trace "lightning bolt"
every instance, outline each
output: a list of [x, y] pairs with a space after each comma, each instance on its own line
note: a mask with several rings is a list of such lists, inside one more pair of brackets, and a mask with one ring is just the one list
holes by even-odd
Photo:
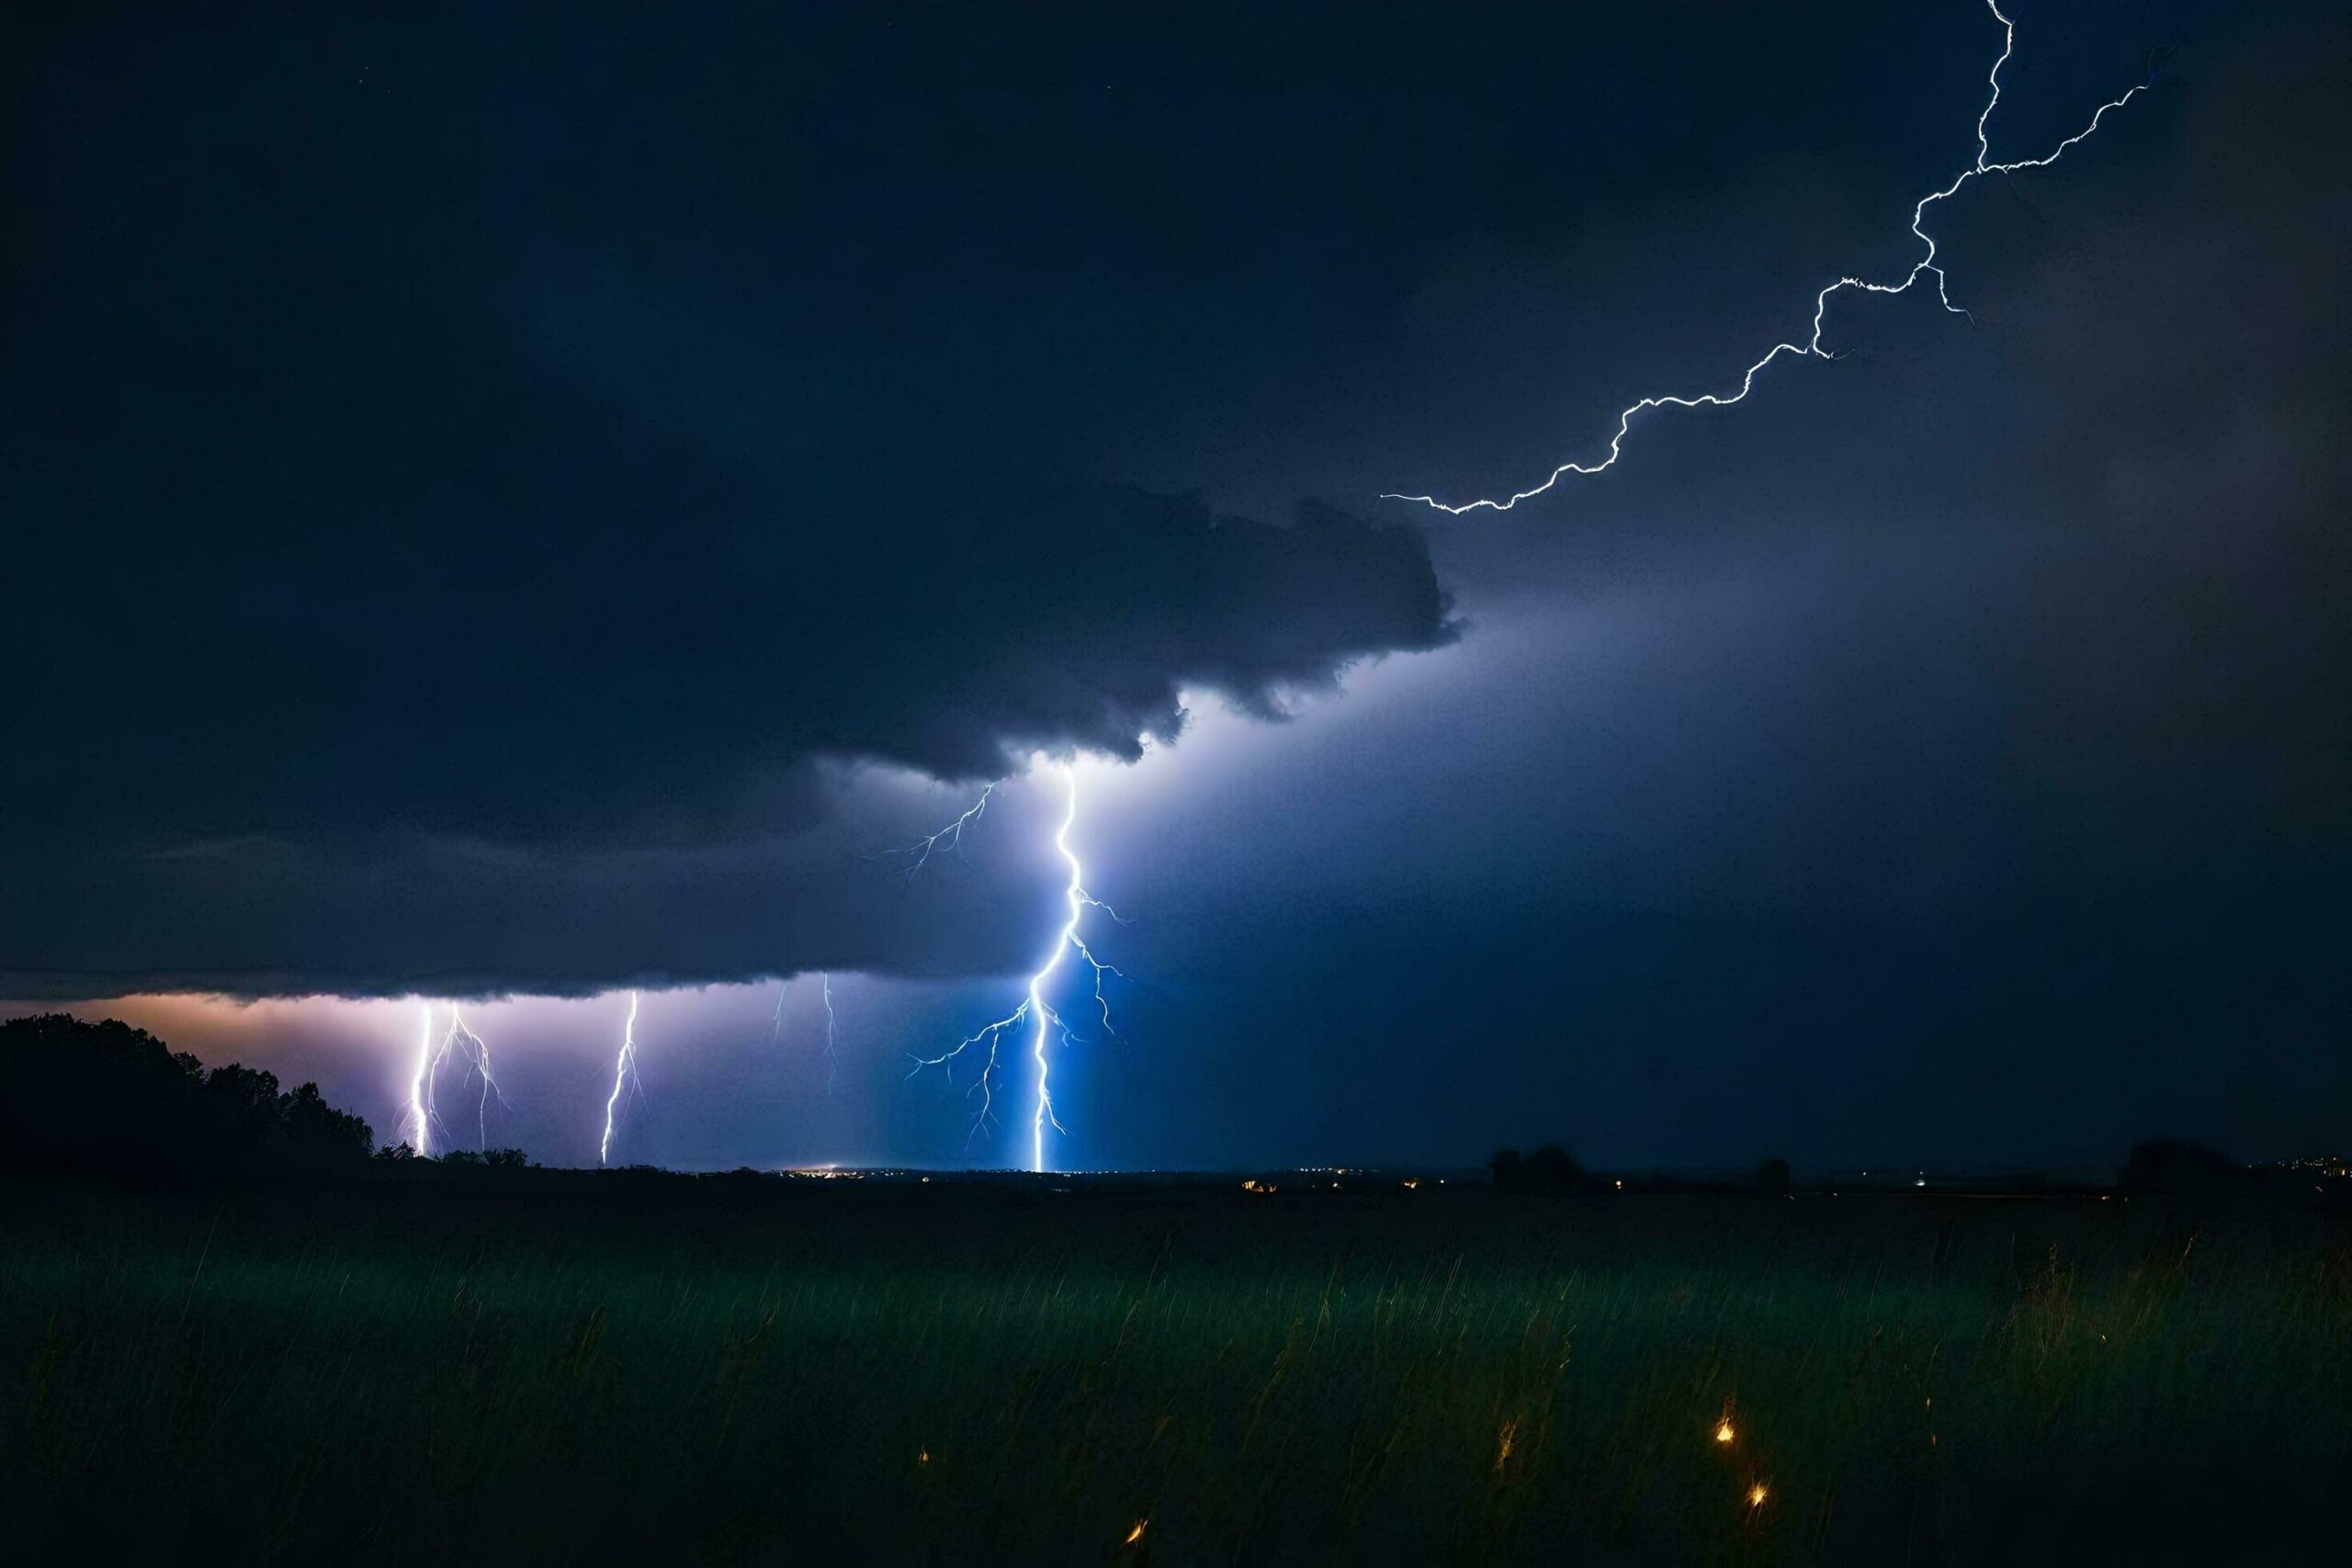
[[416, 1153], [430, 1158], [434, 1139], [447, 1130], [438, 1104], [438, 1082], [455, 1055], [463, 1075], [478, 1075], [481, 1084], [477, 1111], [479, 1148], [488, 1150], [487, 1113], [493, 1101], [503, 1110], [509, 1107], [496, 1085], [488, 1045], [463, 1024], [459, 1005], [450, 1003], [450, 1027], [435, 1045], [433, 1029], [433, 1003], [424, 1002], [419, 1054], [412, 1085], [408, 1118], [416, 1136]]
[[504, 1109], [505, 1102], [496, 1085], [487, 1043], [464, 1025], [458, 1005], [453, 1002], [451, 1006], [451, 1029], [449, 1037], [444, 1042], [443, 1055], [447, 1055], [452, 1044], [463, 1044], [470, 1058], [469, 1066], [481, 1077], [481, 1088], [478, 1108], [478, 1147], [485, 1151], [489, 1148], [487, 1134], [487, 1111], [493, 1100]]
[[986, 786], [973, 805], [940, 829], [925, 837], [884, 852], [875, 858], [905, 860], [899, 874], [910, 880], [919, 874], [935, 851], [960, 852], [964, 830], [982, 817], [996, 786], [993, 782]]
[[1102, 977], [1121, 972], [1098, 959], [1080, 931], [1086, 909], [1100, 908], [1118, 920], [1117, 912], [1085, 890], [1083, 867], [1069, 840], [1078, 815], [1079, 795], [1075, 771], [1069, 763], [1049, 764], [1063, 778], [1067, 808], [1052, 842], [1069, 870], [1064, 890], [1066, 918], [1048, 953], [1030, 979], [1024, 999], [1012, 1012], [988, 1024], [936, 1057], [917, 1057], [910, 1077], [934, 1066], [953, 1077], [953, 1062], [974, 1047], [985, 1047], [984, 1066], [969, 1094], [977, 1093], [982, 1100], [969, 1136], [976, 1136], [990, 1121], [1002, 1043], [1006, 1036], [1025, 1024], [1030, 1028], [1029, 1055], [1035, 1070], [1031, 1125], [1033, 1171], [1044, 1172], [1046, 1129], [1068, 1134], [1056, 1115], [1050, 1088], [1049, 1043], [1057, 1034], [1066, 1043], [1078, 1039], [1046, 998], [1046, 989], [1069, 953], [1074, 953], [1091, 972], [1093, 996], [1105, 1032], [1113, 1032]]
[[422, 1004], [422, 1030], [407, 1117], [413, 1133], [415, 1153], [421, 1157], [430, 1157], [430, 1133], [433, 1118], [430, 1107], [430, 1082], [434, 1066], [434, 1013], [432, 1004], [428, 1001]]
[[2154, 76], [2099, 107], [2083, 129], [2041, 157], [2005, 163], [1991, 163], [1986, 124], [2000, 99], [2000, 73], [2014, 48], [2015, 25], [1994, 0], [1987, 0], [1988, 11], [2004, 28], [2004, 43], [1988, 76], [1990, 94], [1976, 123], [1977, 152], [1974, 161], [1942, 187], [1918, 199], [1909, 229], [1926, 249], [1899, 283], [1874, 282], [1849, 276], [1834, 281], [1817, 293], [1810, 335], [1804, 343], [1780, 342], [1746, 368], [1736, 392], [1646, 396], [1622, 410], [1605, 457], [1593, 463], [1566, 462], [1555, 468], [1541, 483], [1499, 501], [1482, 499], [1452, 504], [1427, 494], [1384, 493], [1381, 498], [1419, 502], [1456, 516], [1479, 509], [1507, 513], [1521, 502], [1544, 493], [1567, 476], [1590, 477], [1616, 465], [1634, 416], [1656, 408], [1726, 407], [1745, 401], [1761, 372], [1783, 356], [1839, 358], [1823, 346], [1826, 313], [1831, 297], [1847, 290], [1883, 295], [1903, 295], [1924, 276], [1933, 276], [1939, 299], [1947, 311], [1966, 317], [1971, 313], [1952, 301], [1935, 241], [1923, 228], [1928, 210], [1978, 177], [2047, 167], [2096, 131], [2108, 113], [2120, 108], [2152, 84]]
[[838, 1070], [838, 1057], [836, 1050], [836, 1019], [830, 985], [830, 973], [820, 973], [820, 989], [826, 1022], [824, 1053], [828, 1068], [827, 1089], [829, 1097], [834, 1092]]
[[632, 1104], [642, 1093], [637, 1067], [634, 1029], [639, 1008], [639, 993], [632, 989], [612, 1090], [607, 1101], [603, 1135], [600, 1145], [600, 1166], [608, 1165], [617, 1115], [625, 1091]]

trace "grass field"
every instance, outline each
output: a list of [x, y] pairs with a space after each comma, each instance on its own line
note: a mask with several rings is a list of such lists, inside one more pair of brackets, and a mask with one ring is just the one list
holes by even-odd
[[2196, 1214], [2148, 1200], [1898, 1198], [1510, 1200], [1454, 1187], [1366, 1195], [932, 1187], [639, 1190], [561, 1180], [153, 1194], [15, 1182], [0, 1190], [0, 1351], [13, 1379], [0, 1469], [11, 1560], [324, 1562], [2311, 1562], [2352, 1517], [2352, 1240], [2340, 1219], [2290, 1212]]

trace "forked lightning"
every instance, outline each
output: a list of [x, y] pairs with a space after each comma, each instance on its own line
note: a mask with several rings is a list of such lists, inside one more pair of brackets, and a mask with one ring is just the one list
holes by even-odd
[[1066, 953], [1074, 953], [1091, 970], [1093, 995], [1105, 1032], [1113, 1031], [1102, 978], [1120, 972], [1097, 959], [1080, 931], [1085, 910], [1097, 908], [1117, 919], [1116, 912], [1085, 890], [1082, 866], [1069, 840], [1079, 812], [1076, 771], [1068, 763], [1050, 764], [1066, 786], [1066, 809], [1053, 841], [1069, 872], [1064, 890], [1066, 918], [1042, 964], [1031, 976], [1024, 999], [1011, 1014], [993, 1021], [936, 1057], [918, 1058], [910, 1077], [933, 1066], [953, 1075], [953, 1063], [974, 1046], [986, 1046], [981, 1073], [970, 1090], [982, 1101], [971, 1132], [976, 1136], [990, 1122], [1002, 1040], [1023, 1023], [1029, 1027], [1029, 1055], [1035, 1068], [1035, 1093], [1031, 1117], [1032, 1170], [1046, 1170], [1045, 1131], [1067, 1132], [1056, 1116], [1050, 1087], [1049, 1045], [1057, 1035], [1066, 1042], [1073, 1039], [1063, 1018], [1046, 998], [1046, 987], [1058, 971]]
[[1458, 516], [1478, 509], [1504, 512], [1552, 490], [1565, 477], [1599, 475], [1617, 463], [1634, 415], [1657, 407], [1691, 408], [1729, 406], [1746, 400], [1759, 373], [1783, 356], [1838, 357], [1823, 346], [1826, 313], [1830, 297], [1848, 289], [1880, 295], [1902, 295], [1924, 276], [1933, 276], [1939, 299], [1948, 311], [1967, 316], [1967, 310], [1952, 301], [1935, 241], [1923, 228], [1928, 208], [1953, 196], [1972, 179], [2049, 166], [2097, 130], [2107, 113], [2119, 108], [2151, 85], [2145, 81], [2099, 107], [2086, 126], [2043, 156], [2005, 163], [1991, 163], [1986, 124], [2000, 99], [2000, 73], [2012, 52], [2016, 27], [1994, 0], [1987, 0], [1989, 11], [2004, 29], [2004, 43], [1988, 76], [1990, 94], [1976, 123], [1977, 152], [1973, 164], [1916, 204], [1910, 228], [1926, 250], [1899, 283], [1873, 282], [1849, 276], [1838, 279], [1818, 292], [1809, 336], [1804, 343], [1780, 342], [1745, 369], [1736, 392], [1646, 396], [1622, 410], [1604, 458], [1589, 463], [1571, 461], [1559, 465], [1540, 483], [1500, 501], [1483, 499], [1450, 503], [1427, 494], [1384, 493], [1381, 499], [1410, 500]]

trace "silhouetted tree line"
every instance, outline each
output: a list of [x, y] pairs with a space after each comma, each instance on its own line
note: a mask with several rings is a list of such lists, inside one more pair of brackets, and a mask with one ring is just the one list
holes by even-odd
[[[1523, 1156], [1515, 1147], [1498, 1150], [1487, 1162], [1494, 1188], [1500, 1193], [1555, 1196], [1578, 1191], [1601, 1191], [1623, 1189], [1623, 1181], [1614, 1182], [1589, 1174], [1558, 1145], [1551, 1143]], [[1792, 1190], [1792, 1170], [1786, 1159], [1773, 1158], [1760, 1163], [1752, 1179], [1753, 1191], [1765, 1197], [1788, 1197]], [[1737, 1191], [1737, 1188], [1706, 1183], [1703, 1190], [1713, 1191]]]
[[[2312, 1158], [2250, 1167], [2212, 1147], [2177, 1137], [2144, 1139], [2132, 1147], [2113, 1188], [2125, 1196], [2199, 1199], [2240, 1199], [2304, 1202], [2315, 1197], [2334, 1205], [2352, 1199], [2352, 1158]], [[1499, 1193], [1544, 1196], [1626, 1190], [1628, 1183], [1588, 1174], [1559, 1145], [1547, 1145], [1524, 1156], [1515, 1148], [1499, 1149], [1487, 1161], [1494, 1188]], [[1747, 1191], [1762, 1197], [1789, 1198], [1794, 1190], [1790, 1162], [1777, 1157], [1761, 1161], [1747, 1184], [1719, 1178], [1641, 1177], [1634, 1184], [1634, 1191], [1727, 1196]], [[1988, 1186], [2013, 1194], [2049, 1194], [2059, 1190], [2046, 1176], [2026, 1171], [1985, 1179]]]
[[2133, 1145], [2120, 1177], [2119, 1185], [2125, 1192], [2201, 1196], [2232, 1192], [2248, 1185], [2248, 1175], [2236, 1161], [2211, 1147], [2176, 1138], [2156, 1138]]
[[443, 1166], [505, 1170], [538, 1168], [521, 1147], [509, 1147], [475, 1151], [460, 1149], [449, 1150], [437, 1156], [421, 1156], [404, 1140], [397, 1145], [384, 1146], [376, 1152], [378, 1160], [396, 1163], [420, 1159]]
[[275, 1074], [234, 1065], [207, 1070], [192, 1054], [174, 1053], [151, 1034], [115, 1020], [91, 1023], [60, 1013], [0, 1021], [0, 1162], [22, 1164], [62, 1162], [171, 1168], [345, 1162], [367, 1158], [374, 1145], [367, 1122], [328, 1104], [313, 1082], [282, 1092]]
[[1523, 1157], [1516, 1148], [1499, 1149], [1487, 1162], [1494, 1186], [1498, 1192], [1535, 1195], [1559, 1195], [1577, 1190], [1584, 1181], [1581, 1168], [1560, 1145], [1549, 1143]]

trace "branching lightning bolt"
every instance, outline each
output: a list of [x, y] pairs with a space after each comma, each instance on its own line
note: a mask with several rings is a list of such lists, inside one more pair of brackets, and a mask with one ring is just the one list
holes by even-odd
[[632, 989], [612, 1090], [607, 1101], [603, 1135], [600, 1145], [600, 1165], [608, 1165], [617, 1116], [625, 1095], [632, 1105], [642, 1094], [637, 1066], [634, 1030], [639, 1008], [639, 993]]
[[455, 1055], [463, 1075], [478, 1076], [481, 1083], [477, 1106], [478, 1148], [488, 1150], [487, 1114], [492, 1102], [506, 1110], [507, 1103], [497, 1087], [487, 1043], [464, 1025], [459, 1006], [451, 1002], [449, 1029], [435, 1044], [432, 1003], [423, 1005], [422, 1031], [407, 1118], [414, 1134], [416, 1154], [431, 1158], [436, 1140], [447, 1138], [447, 1124], [439, 1111], [438, 1081]]
[[1646, 396], [1622, 410], [1605, 457], [1593, 463], [1566, 462], [1555, 468], [1541, 483], [1499, 501], [1482, 499], [1452, 504], [1427, 494], [1384, 493], [1381, 498], [1417, 502], [1456, 516], [1479, 509], [1506, 513], [1521, 502], [1549, 491], [1564, 478], [1597, 475], [1617, 464], [1634, 416], [1655, 408], [1724, 407], [1745, 401], [1761, 372], [1784, 355], [1834, 359], [1839, 356], [1823, 346], [1826, 312], [1831, 297], [1848, 289], [1884, 296], [1906, 293], [1923, 276], [1933, 275], [1938, 298], [1947, 311], [1968, 317], [1969, 311], [1952, 302], [1935, 242], [1923, 227], [1928, 208], [1953, 196], [1967, 183], [1982, 175], [2004, 175], [2049, 166], [2097, 130], [2107, 114], [2120, 107], [2152, 85], [2152, 77], [2099, 107], [2086, 126], [2043, 156], [2004, 163], [1991, 163], [1986, 124], [2000, 99], [2000, 73], [2012, 52], [2016, 26], [1994, 0], [1987, 0], [1988, 9], [2004, 28], [2004, 43], [1987, 78], [1991, 93], [1976, 123], [1977, 155], [1973, 164], [1916, 204], [1910, 229], [1926, 249], [1900, 283], [1873, 282], [1851, 276], [1838, 279], [1818, 292], [1809, 336], [1804, 343], [1781, 342], [1745, 369], [1736, 392]]
[[927, 836], [882, 853], [875, 858], [904, 860], [899, 874], [910, 880], [922, 870], [934, 852], [943, 850], [960, 853], [963, 831], [983, 816], [996, 784], [990, 782], [982, 791], [974, 804], [940, 829]]
[[1102, 984], [1104, 976], [1121, 972], [1097, 958], [1080, 930], [1087, 908], [1100, 908], [1117, 920], [1117, 912], [1085, 890], [1082, 865], [1068, 840], [1078, 813], [1078, 788], [1074, 769], [1068, 764], [1053, 764], [1067, 786], [1066, 810], [1053, 840], [1069, 871], [1064, 891], [1066, 918], [1048, 953], [1030, 978], [1024, 999], [1012, 1012], [988, 1024], [937, 1057], [918, 1058], [910, 1077], [933, 1066], [953, 1075], [953, 1062], [974, 1047], [986, 1047], [982, 1071], [968, 1093], [981, 1099], [970, 1136], [977, 1136], [991, 1119], [1001, 1043], [1008, 1033], [1025, 1024], [1031, 1029], [1029, 1054], [1035, 1069], [1032, 1127], [1032, 1170], [1044, 1172], [1046, 1128], [1067, 1134], [1053, 1108], [1047, 1047], [1056, 1034], [1067, 1043], [1077, 1038], [1046, 998], [1046, 987], [1060, 968], [1065, 954], [1074, 952], [1091, 972], [1093, 996], [1105, 1032], [1114, 1032]]
[[451, 1032], [444, 1046], [445, 1057], [453, 1044], [464, 1046], [469, 1055], [471, 1067], [481, 1077], [481, 1088], [478, 1104], [478, 1147], [485, 1151], [490, 1147], [487, 1134], [487, 1111], [493, 1100], [504, 1109], [505, 1102], [496, 1085], [487, 1043], [464, 1025], [459, 1007], [453, 1002], [451, 1008]]

